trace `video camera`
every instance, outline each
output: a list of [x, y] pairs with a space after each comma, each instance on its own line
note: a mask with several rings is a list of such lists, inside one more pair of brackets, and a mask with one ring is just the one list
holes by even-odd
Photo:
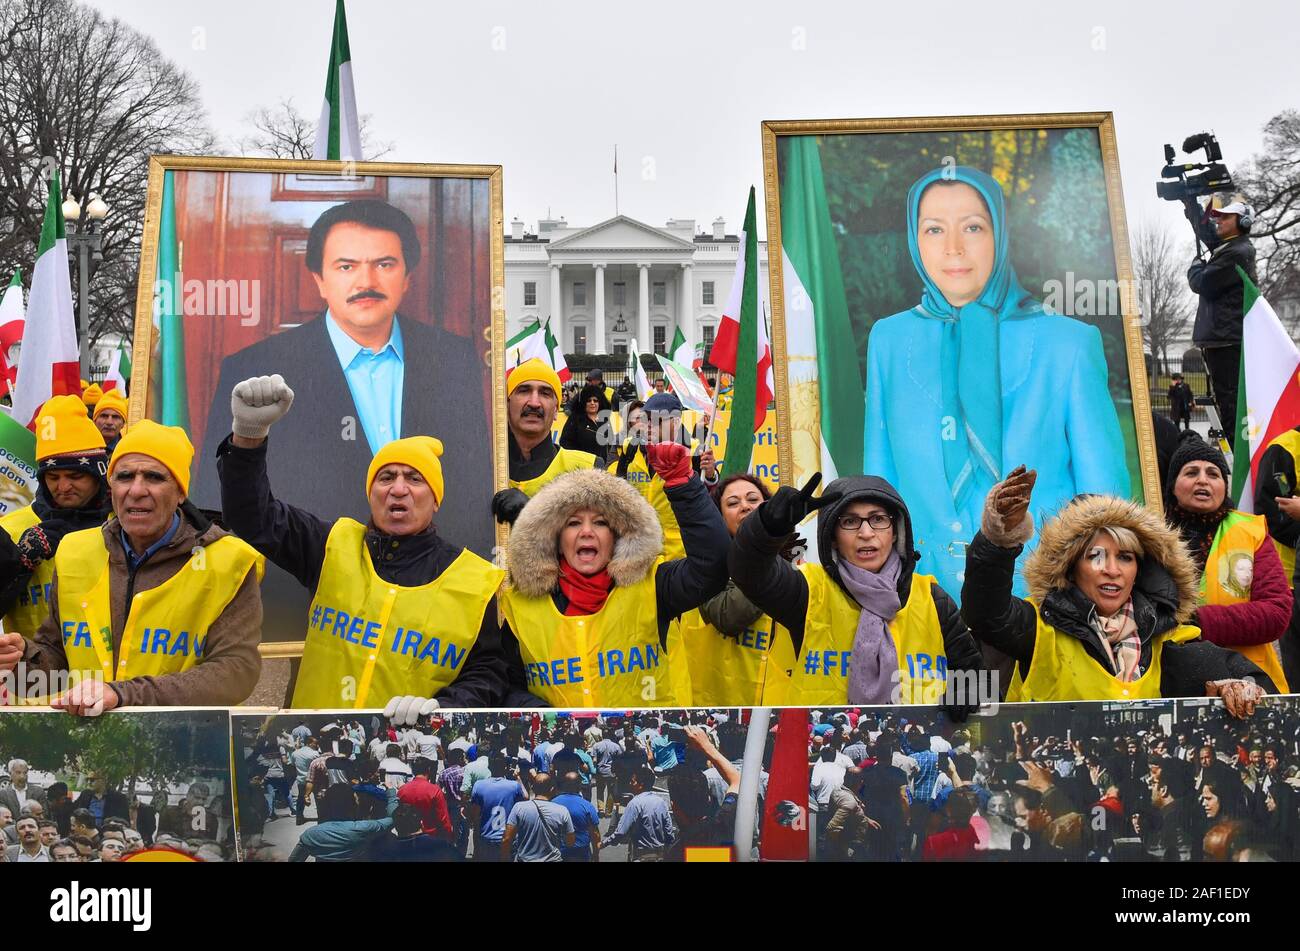
[[1202, 208], [1198, 199], [1221, 192], [1233, 192], [1236, 186], [1227, 168], [1222, 162], [1222, 151], [1217, 139], [1212, 133], [1202, 132], [1187, 137], [1182, 144], [1182, 151], [1188, 155], [1203, 149], [1207, 161], [1175, 164], [1176, 153], [1172, 145], [1164, 144], [1165, 165], [1160, 172], [1161, 180], [1156, 183], [1157, 194], [1162, 200], [1182, 202], [1185, 214], [1196, 235], [1198, 254], [1202, 243], [1211, 248], [1219, 242], [1208, 220], [1208, 208]]

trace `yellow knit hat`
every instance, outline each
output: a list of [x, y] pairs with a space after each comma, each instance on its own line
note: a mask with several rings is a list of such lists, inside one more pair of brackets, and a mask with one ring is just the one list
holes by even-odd
[[560, 379], [556, 371], [539, 358], [532, 358], [520, 364], [508, 374], [507, 385], [507, 396], [511, 395], [518, 386], [525, 382], [542, 382], [551, 387], [557, 399], [560, 399], [563, 391]]
[[38, 461], [52, 457], [69, 456], [105, 448], [104, 438], [87, 416], [81, 399], [73, 395], [52, 397], [41, 407], [34, 424], [36, 439], [36, 457]]
[[439, 458], [443, 452], [443, 445], [440, 440], [430, 436], [413, 436], [390, 442], [381, 448], [371, 461], [367, 474], [366, 488], [367, 496], [378, 473], [384, 466], [396, 463], [411, 466], [421, 473], [433, 491], [436, 503], [441, 506], [444, 494], [444, 478]]
[[96, 383], [92, 383], [83, 390], [82, 397], [82, 401], [84, 404], [83, 412], [93, 408], [103, 395], [103, 389]]
[[121, 438], [110, 460], [108, 470], [110, 476], [121, 458], [128, 454], [137, 453], [152, 457], [164, 465], [176, 480], [184, 494], [188, 494], [190, 482], [190, 469], [195, 449], [183, 428], [173, 426], [165, 426], [145, 418], [132, 426]]
[[102, 411], [113, 410], [119, 413], [125, 422], [128, 410], [128, 402], [126, 398], [116, 387], [106, 392], [95, 405], [91, 418], [96, 418]]

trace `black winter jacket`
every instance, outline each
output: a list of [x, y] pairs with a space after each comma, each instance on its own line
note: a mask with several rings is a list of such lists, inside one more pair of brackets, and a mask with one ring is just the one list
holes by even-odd
[[1244, 311], [1243, 306], [1244, 285], [1237, 271], [1238, 265], [1246, 272], [1252, 282], [1257, 283], [1254, 247], [1247, 236], [1239, 235], [1216, 247], [1206, 262], [1195, 260], [1188, 270], [1188, 279], [1191, 290], [1200, 297], [1193, 332], [1193, 341], [1199, 346], [1210, 344], [1240, 344], [1242, 340]]
[[[269, 441], [254, 449], [236, 447], [228, 436], [217, 449], [223, 513], [229, 529], [290, 574], [314, 595], [324, 562], [327, 538], [334, 523], [273, 498], [267, 472], [266, 460]], [[369, 528], [365, 542], [377, 574], [387, 582], [407, 586], [421, 586], [435, 580], [464, 550], [443, 540], [432, 526], [424, 532], [409, 536], [390, 536]], [[435, 695], [444, 707], [488, 707], [503, 704], [506, 693], [505, 666], [495, 603], [491, 602], [485, 611], [477, 637], [458, 677]]]
[[[974, 638], [1010, 655], [1018, 664], [1022, 678], [1027, 678], [1033, 658], [1037, 621], [1034, 605], [1011, 594], [1015, 563], [1023, 547], [1003, 548], [992, 543], [980, 531], [967, 550], [966, 571], [962, 592], [962, 615]], [[1250, 676], [1271, 694], [1277, 690], [1263, 670], [1238, 653], [1199, 639], [1181, 644], [1167, 643], [1163, 646], [1161, 696], [1168, 698], [1205, 696], [1205, 682]], [[1141, 666], [1145, 671], [1152, 663], [1152, 645], [1156, 636], [1177, 627], [1178, 588], [1163, 567], [1150, 559], [1143, 559], [1133, 591], [1134, 616], [1142, 643]], [[1073, 586], [1049, 593], [1041, 606], [1044, 620], [1062, 636], [1074, 637], [1081, 642], [1087, 654], [1103, 668], [1110, 669], [1100, 638], [1088, 621], [1094, 605]]]

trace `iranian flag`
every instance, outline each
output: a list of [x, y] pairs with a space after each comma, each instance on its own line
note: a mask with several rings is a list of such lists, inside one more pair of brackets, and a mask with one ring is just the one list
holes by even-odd
[[532, 323], [506, 342], [505, 366], [507, 374], [519, 365], [533, 358], [537, 358], [550, 365], [551, 359], [546, 344], [544, 326], [539, 323]]
[[764, 861], [807, 861], [809, 856], [810, 824], [810, 777], [808, 760], [809, 710], [805, 708], [780, 709], [763, 813], [760, 840], [760, 858]]
[[358, 160], [362, 159], [359, 125], [346, 20], [344, 0], [337, 0], [325, 95], [313, 149], [313, 159], [346, 160]]
[[13, 399], [12, 418], [30, 428], [41, 406], [53, 396], [69, 394], [79, 395], [81, 391], [78, 343], [74, 316], [64, 219], [62, 214], [60, 180], [57, 168], [50, 177], [46, 209], [38, 247], [21, 344], [20, 365]]
[[862, 470], [864, 450], [864, 383], [847, 302], [816, 136], [789, 136], [780, 141], [781, 262], [785, 303], [786, 346], [791, 389], [812, 389], [818, 395], [818, 432], [814, 433], [820, 460], [795, 458], [795, 475], [820, 468], [826, 485], [840, 473], [856, 474]]
[[549, 330], [549, 319], [546, 324], [534, 323], [526, 327], [508, 341], [506, 345], [506, 370], [507, 374], [520, 364], [534, 358], [540, 359], [555, 370], [563, 384], [572, 377], [556, 340]]
[[710, 355], [710, 361], [720, 370], [733, 376], [731, 418], [727, 439], [727, 447], [751, 447], [749, 452], [728, 452], [723, 464], [724, 474], [746, 472], [749, 467], [754, 433], [762, 424], [774, 390], [771, 349], [765, 325], [759, 314], [759, 293], [755, 190], [751, 185], [741, 238], [744, 253], [739, 255], [727, 303]]
[[1254, 479], [1263, 451], [1273, 439], [1300, 424], [1300, 353], [1274, 311], [1242, 269], [1238, 268], [1244, 283], [1244, 319], [1237, 406], [1239, 415], [1234, 435], [1233, 495], [1241, 512], [1253, 512]]
[[639, 351], [636, 338], [631, 339], [629, 354], [629, 374], [633, 379], [640, 400], [645, 401], [654, 392], [653, 387], [650, 383], [641, 362]]
[[675, 328], [673, 340], [667, 351], [668, 358], [676, 363], [688, 365], [692, 362], [692, 351], [680, 326]]
[[128, 384], [132, 371], [132, 367], [129, 355], [125, 346], [120, 345], [114, 352], [111, 358], [108, 372], [102, 385], [104, 393], [116, 388], [124, 395], [128, 393]]
[[559, 343], [551, 331], [549, 318], [544, 326], [545, 346], [550, 358], [549, 361], [551, 366], [556, 372], [562, 384], [567, 383], [572, 377]]
[[24, 326], [25, 311], [20, 272], [15, 271], [8, 286], [0, 300], [0, 375], [2, 391], [9, 393], [11, 397], [16, 380], [16, 365], [11, 362], [11, 348], [21, 342]]

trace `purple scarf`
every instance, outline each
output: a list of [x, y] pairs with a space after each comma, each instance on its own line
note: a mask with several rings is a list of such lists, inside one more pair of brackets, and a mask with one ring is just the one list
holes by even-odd
[[853, 565], [835, 554], [835, 563], [843, 584], [861, 609], [853, 644], [848, 676], [847, 702], [851, 704], [893, 704], [898, 665], [897, 650], [887, 627], [902, 606], [896, 589], [902, 564], [896, 549], [891, 551], [880, 572], [872, 572]]

